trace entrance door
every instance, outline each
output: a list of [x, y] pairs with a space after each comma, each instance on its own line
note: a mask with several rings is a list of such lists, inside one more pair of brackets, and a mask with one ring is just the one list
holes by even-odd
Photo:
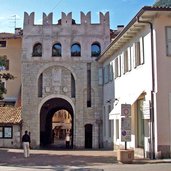
[[92, 124], [86, 124], [85, 127], [85, 148], [92, 148]]
[[140, 99], [140, 100], [137, 101], [137, 137], [138, 135], [137, 140], [138, 140], [137, 143], [138, 147], [143, 148], [144, 148], [144, 135], [145, 137], [144, 128], [144, 123], [143, 114], [142, 110], [139, 109], [142, 109], [143, 102], [144, 101]]

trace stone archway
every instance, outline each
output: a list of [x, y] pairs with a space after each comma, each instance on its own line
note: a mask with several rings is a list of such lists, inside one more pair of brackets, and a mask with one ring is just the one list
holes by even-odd
[[65, 134], [69, 132], [71, 137], [71, 141], [70, 145], [72, 149], [73, 145], [73, 138], [74, 118], [74, 112], [72, 107], [70, 103], [66, 100], [62, 98], [52, 98], [48, 100], [42, 105], [42, 106], [40, 110], [40, 146], [45, 147], [54, 147], [58, 149], [63, 148], [65, 148]]

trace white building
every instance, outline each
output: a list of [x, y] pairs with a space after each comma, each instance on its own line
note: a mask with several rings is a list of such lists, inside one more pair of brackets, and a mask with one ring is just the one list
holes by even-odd
[[[103, 105], [103, 123], [104, 141], [104, 145], [116, 148], [125, 148], [125, 143], [121, 141], [122, 136], [121, 125], [121, 104], [131, 104], [131, 141], [127, 143], [127, 147], [135, 149], [135, 153], [141, 156], [154, 158], [157, 157], [170, 157], [171, 145], [171, 81], [170, 77], [171, 69], [171, 8], [149, 7], [143, 7], [123, 30], [112, 42], [98, 59], [98, 62], [102, 64], [104, 71]], [[129, 134], [129, 131], [125, 133]]]

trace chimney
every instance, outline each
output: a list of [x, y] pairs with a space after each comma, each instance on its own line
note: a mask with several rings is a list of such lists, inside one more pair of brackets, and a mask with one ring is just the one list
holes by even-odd
[[15, 28], [15, 35], [22, 35], [22, 29], [20, 28]]
[[124, 25], [117, 25], [117, 31], [119, 31], [119, 32], [123, 30], [124, 29]]

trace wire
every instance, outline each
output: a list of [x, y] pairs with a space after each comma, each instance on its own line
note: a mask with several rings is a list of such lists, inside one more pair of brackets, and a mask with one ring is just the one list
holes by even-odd
[[52, 9], [51, 11], [54, 11], [57, 7], [63, 0], [60, 0]]
[[[63, 1], [65, 0], [61, 0], [59, 1], [58, 1], [54, 7], [53, 7], [51, 11], [54, 11], [62, 1]], [[34, 28], [34, 26], [29, 33], [25, 34], [26, 37], [33, 32]], [[42, 22], [42, 24], [43, 24], [43, 23]]]

